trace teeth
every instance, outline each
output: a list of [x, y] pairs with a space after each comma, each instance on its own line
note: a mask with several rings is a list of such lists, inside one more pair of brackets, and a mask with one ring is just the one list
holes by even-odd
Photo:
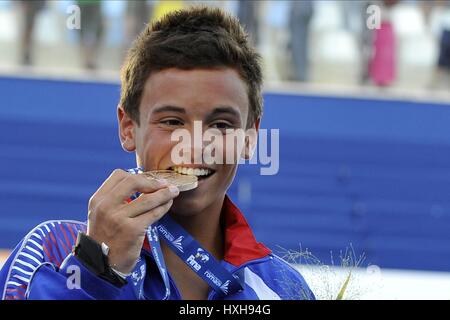
[[209, 175], [212, 171], [208, 169], [193, 168], [189, 168], [177, 166], [176, 166], [172, 168], [172, 170], [178, 173], [187, 175], [202, 176]]

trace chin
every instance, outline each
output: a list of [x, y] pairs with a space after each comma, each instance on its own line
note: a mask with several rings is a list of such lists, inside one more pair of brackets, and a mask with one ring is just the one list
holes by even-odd
[[212, 197], [211, 194], [207, 194], [200, 192], [196, 189], [190, 191], [182, 192], [180, 194], [174, 201], [170, 211], [174, 214], [180, 216], [192, 216], [197, 214], [203, 211], [207, 208], [212, 205], [217, 198]]

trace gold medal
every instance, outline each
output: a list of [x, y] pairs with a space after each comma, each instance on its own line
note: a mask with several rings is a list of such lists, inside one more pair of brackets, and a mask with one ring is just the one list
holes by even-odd
[[150, 178], [157, 179], [164, 179], [168, 181], [168, 183], [177, 186], [180, 192], [185, 191], [192, 190], [198, 186], [198, 180], [197, 176], [180, 174], [174, 171], [170, 170], [155, 170], [151, 171], [140, 173]]

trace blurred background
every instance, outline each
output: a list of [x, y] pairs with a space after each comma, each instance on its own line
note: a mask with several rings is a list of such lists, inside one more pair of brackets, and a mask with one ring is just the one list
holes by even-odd
[[[0, 205], [0, 263], [28, 231], [41, 222], [53, 219], [86, 220], [87, 200], [114, 168], [134, 167], [134, 157], [122, 151], [118, 140], [115, 113], [119, 97], [119, 71], [125, 52], [144, 25], [172, 10], [195, 4], [221, 7], [239, 18], [263, 58], [265, 78], [265, 110], [262, 127], [280, 129], [280, 172], [274, 176], [259, 176], [259, 167], [243, 165], [229, 194], [244, 211], [258, 238], [282, 256], [285, 250], [309, 251], [325, 264], [336, 266], [326, 280], [319, 268], [299, 265], [317, 292], [322, 292], [327, 280], [338, 287], [347, 273], [340, 257], [350, 247], [356, 260], [364, 255], [350, 287], [360, 299], [450, 299], [450, 1], [180, 1], [102, 1], [90, 0], [68, 1], [0, 1]], [[80, 29], [74, 28], [76, 8], [81, 12]]]

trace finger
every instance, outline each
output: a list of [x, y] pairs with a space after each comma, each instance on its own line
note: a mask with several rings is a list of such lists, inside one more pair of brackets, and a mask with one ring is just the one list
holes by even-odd
[[128, 177], [129, 173], [123, 170], [119, 169], [114, 169], [110, 175], [97, 190], [92, 196], [92, 198], [100, 198], [104, 196], [108, 193], [118, 184], [123, 180]]
[[162, 188], [164, 188], [168, 185], [166, 181], [158, 180], [141, 175], [137, 174], [138, 175], [129, 174], [126, 178], [119, 182], [105, 197], [105, 200], [107, 197], [107, 203], [111, 206], [116, 206], [125, 203], [131, 196], [137, 192], [144, 193], [152, 193]]
[[169, 201], [151, 210], [132, 219], [134, 224], [135, 222], [137, 227], [142, 227], [145, 231], [149, 226], [157, 221], [163, 217], [170, 209], [173, 203], [173, 200], [169, 200]]
[[126, 205], [126, 206], [119, 214], [125, 215], [130, 218], [134, 218], [138, 216], [146, 213], [172, 200], [179, 194], [178, 188], [174, 186], [169, 186], [169, 187], [158, 190], [152, 193], [146, 194], [142, 194], [139, 198], [132, 202]]

